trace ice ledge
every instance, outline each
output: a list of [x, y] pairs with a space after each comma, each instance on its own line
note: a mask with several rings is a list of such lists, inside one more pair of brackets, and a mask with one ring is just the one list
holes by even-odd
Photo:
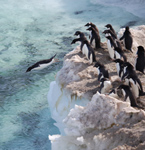
[[[78, 150], [93, 150], [97, 148], [98, 150], [111, 149], [118, 150], [122, 148], [127, 149], [125, 150], [131, 149], [135, 150], [136, 149], [140, 150], [145, 148], [145, 141], [144, 143], [145, 135], [145, 116], [144, 111], [135, 109], [131, 107], [128, 103], [117, 100], [118, 99], [111, 98], [105, 95], [95, 94], [98, 89], [97, 74], [96, 70], [87, 60], [80, 52], [79, 47], [67, 54], [64, 58], [64, 63], [62, 69], [57, 73], [56, 80], [50, 84], [50, 89], [48, 95], [48, 100], [51, 113], [53, 119], [56, 120], [56, 126], [61, 130], [61, 135], [48, 136], [52, 143], [52, 150], [64, 149], [65, 150], [73, 149]], [[134, 40], [133, 45], [134, 54], [133, 58], [129, 52], [128, 57], [130, 62], [133, 62], [134, 57], [137, 49], [135, 48], [140, 45], [145, 46], [145, 26], [141, 26], [131, 30]], [[108, 53], [102, 53], [99, 49], [97, 56], [99, 60], [105, 61], [105, 65], [111, 71], [109, 72], [114, 72], [115, 68], [115, 64], [108, 59]], [[140, 80], [144, 81], [144, 77], [140, 74]], [[123, 29], [119, 33], [121, 36]], [[101, 59], [105, 57], [106, 59]], [[115, 74], [112, 73], [111, 76]], [[104, 47], [105, 49], [105, 42]]]

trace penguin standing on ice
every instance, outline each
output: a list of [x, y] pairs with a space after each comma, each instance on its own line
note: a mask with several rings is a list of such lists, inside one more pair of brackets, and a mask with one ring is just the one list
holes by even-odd
[[115, 53], [114, 49], [116, 46], [116, 45], [112, 37], [110, 36], [105, 37], [107, 38], [107, 46], [110, 58], [113, 59], [115, 58]]
[[114, 48], [115, 54], [116, 59], [121, 59], [122, 57], [125, 63], [127, 61], [127, 57], [125, 56], [123, 51], [121, 51], [123, 50], [118, 47], [116, 47]]
[[86, 45], [86, 55], [88, 56], [86, 56], [89, 60], [90, 64], [93, 64], [91, 63], [96, 62], [96, 58], [94, 50], [91, 46], [87, 40], [85, 42], [84, 40], [84, 45]]
[[138, 85], [142, 83], [137, 84], [139, 83], [138, 82], [135, 76], [134, 76], [130, 74], [131, 75], [129, 75], [125, 78], [128, 80], [128, 84], [130, 87], [132, 92], [136, 99], [137, 98], [139, 97], [140, 85]]
[[129, 86], [127, 85], [123, 85], [123, 84], [119, 86], [118, 89], [121, 89], [124, 96], [124, 101], [129, 101], [132, 107], [136, 107], [141, 108], [141, 107], [137, 105], [136, 99], [131, 91]]
[[145, 61], [145, 54], [144, 47], [140, 46], [138, 46], [137, 57], [135, 67], [135, 69], [143, 73], [144, 75]]
[[117, 73], [120, 78], [122, 78], [124, 74], [124, 61], [120, 59], [116, 59], [114, 60], [113, 60], [116, 64]]
[[101, 78], [100, 83], [100, 91], [98, 91], [102, 94], [107, 94], [112, 87], [112, 84], [110, 80], [106, 78]]
[[87, 23], [85, 26], [89, 27], [93, 27], [98, 33], [99, 35], [99, 31], [96, 25], [91, 22]]
[[85, 43], [83, 42], [87, 40], [87, 39], [83, 32], [77, 31], [76, 31], [74, 35], [79, 37], [75, 39], [71, 42], [71, 44], [75, 44], [76, 42], [79, 43], [81, 52], [86, 55], [87, 48]]
[[117, 37], [116, 33], [111, 24], [107, 24], [106, 26], [105, 24], [105, 27], [111, 30], [113, 34]]
[[102, 64], [98, 62], [95, 62], [97, 63], [93, 66], [96, 67], [98, 75], [98, 81], [99, 81], [103, 78], [108, 78], [109, 80], [109, 75], [108, 70], [106, 70], [105, 66]]
[[100, 40], [100, 36], [98, 32], [92, 27], [90, 27], [86, 30], [92, 31], [91, 32], [90, 44], [94, 47], [92, 48], [101, 48], [100, 42], [101, 44]]
[[125, 29], [125, 31], [123, 35], [120, 39], [121, 40], [125, 39], [124, 40], [125, 48], [130, 51], [133, 52], [132, 49], [133, 40], [130, 30], [129, 32], [129, 27], [128, 25]]
[[27, 72], [31, 71], [32, 70], [39, 70], [43, 69], [47, 67], [53, 63], [58, 62], [58, 59], [53, 58], [57, 55], [55, 54], [54, 56], [49, 59], [47, 59], [39, 61], [33, 65], [29, 67], [26, 71]]
[[[145, 92], [143, 90], [142, 84], [135, 71], [133, 66], [128, 62], [127, 62], [125, 63], [124, 64], [124, 75], [122, 76], [122, 80], [126, 78], [129, 79], [129, 80], [131, 84], [136, 84], [134, 85], [129, 85], [133, 87], [138, 87], [139, 92], [139, 96], [144, 96], [145, 94]], [[134, 91], [134, 93], [137, 93], [137, 91]]]

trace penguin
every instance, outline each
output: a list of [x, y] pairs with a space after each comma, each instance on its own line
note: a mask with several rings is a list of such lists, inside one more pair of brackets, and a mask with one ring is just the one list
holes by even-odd
[[86, 55], [87, 48], [84, 42], [84, 41], [88, 40], [87, 39], [84, 33], [79, 31], [76, 31], [74, 35], [80, 37], [76, 39], [74, 39], [71, 43], [71, 44], [75, 44], [77, 42], [78, 43], [79, 42], [81, 52]]
[[108, 78], [109, 80], [109, 75], [108, 70], [106, 70], [105, 66], [99, 62], [95, 62], [97, 63], [93, 66], [97, 68], [98, 77], [98, 81], [102, 80], [100, 79], [103, 78]]
[[124, 65], [124, 75], [122, 77], [122, 81], [127, 75], [132, 74], [135, 76], [137, 76], [136, 71], [135, 73], [134, 67], [131, 63], [127, 62], [125, 62]]
[[84, 43], [86, 46], [86, 55], [88, 56], [86, 56], [88, 59], [91, 65], [93, 62], [96, 62], [96, 58], [94, 50], [88, 41], [86, 41], [88, 40], [84, 41]]
[[93, 27], [98, 33], [99, 35], [99, 31], [96, 25], [91, 22], [87, 23], [85, 26], [89, 27]]
[[144, 75], [145, 61], [145, 51], [143, 46], [138, 46], [137, 55], [137, 57], [135, 65], [135, 69], [143, 73]]
[[114, 98], [118, 99], [119, 97], [117, 93], [117, 89], [113, 89], [109, 92], [108, 96], [110, 96]]
[[122, 77], [122, 81], [123, 79], [129, 77], [127, 78], [131, 80], [128, 80], [131, 81], [132, 80], [133, 81], [129, 83], [135, 84], [137, 84], [133, 86], [137, 86], [139, 90], [139, 96], [144, 96], [145, 94], [145, 92], [143, 90], [142, 84], [135, 71], [133, 65], [132, 66], [129, 62], [125, 62], [124, 65], [124, 69], [125, 67], [124, 71], [124, 75]]
[[94, 48], [101, 48], [100, 42], [101, 42], [99, 33], [92, 27], [89, 27], [87, 30], [91, 31], [91, 34], [90, 43], [93, 47]]
[[139, 97], [139, 83], [138, 85], [136, 78], [135, 80], [135, 76], [131, 75], [129, 75], [125, 78], [128, 80], [128, 84], [130, 87], [132, 92], [136, 99], [137, 98]]
[[116, 37], [117, 37], [116, 33], [111, 24], [108, 24], [104, 26], [111, 30]]
[[133, 40], [130, 30], [129, 32], [129, 27], [128, 25], [125, 29], [125, 32], [124, 32], [122, 37], [119, 39], [122, 40], [124, 39], [125, 48], [133, 53], [132, 48]]
[[87, 47], [85, 43], [86, 40], [87, 42], [87, 39], [83, 37], [75, 39], [72, 39], [74, 40], [70, 43], [72, 44], [75, 44], [77, 42], [78, 43], [79, 42], [81, 52], [86, 55]]
[[122, 50], [123, 49], [118, 48], [120, 47], [116, 47], [114, 48], [115, 54], [116, 59], [121, 59], [122, 57], [125, 63], [127, 60], [127, 58]]
[[53, 58], [57, 55], [55, 54], [54, 56], [49, 59], [47, 59], [39, 61], [33, 65], [29, 67], [26, 71], [26, 72], [30, 72], [32, 70], [39, 70], [43, 69], [47, 67], [53, 63], [58, 62], [58, 59]]
[[116, 46], [116, 45], [112, 37], [110, 36], [105, 37], [107, 38], [107, 46], [110, 58], [113, 59], [115, 58], [115, 54], [114, 49]]
[[117, 73], [120, 78], [122, 78], [124, 74], [124, 61], [120, 59], [116, 59], [112, 61], [116, 63], [116, 65]]
[[112, 84], [110, 80], [106, 78], [101, 78], [100, 83], [100, 93], [103, 94], [107, 94], [112, 87]]
[[85, 34], [84, 33], [80, 31], [76, 31], [74, 35], [77, 36], [79, 37], [77, 38], [80, 38], [85, 37], [86, 39]]
[[136, 107], [141, 108], [141, 107], [137, 105], [136, 99], [133, 94], [132, 91], [131, 91], [129, 86], [127, 85], [123, 85], [123, 84], [119, 86], [118, 89], [121, 89], [124, 96], [124, 101], [129, 101], [132, 107]]
[[102, 32], [106, 35], [104, 36], [112, 36], [112, 37], [114, 40], [117, 39], [117, 35], [116, 34], [115, 35], [113, 31], [109, 29], [110, 30], [105, 30]]

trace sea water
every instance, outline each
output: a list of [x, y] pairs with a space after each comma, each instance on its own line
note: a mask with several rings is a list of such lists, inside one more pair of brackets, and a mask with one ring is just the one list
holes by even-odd
[[[75, 31], [79, 30], [88, 35], [85, 24], [90, 21], [96, 24], [100, 31], [102, 41], [106, 41], [101, 31], [105, 30], [104, 26], [108, 23], [111, 23], [116, 31], [118, 32], [120, 28], [129, 25], [135, 26], [138, 25], [145, 24], [144, 14], [140, 16], [126, 9], [117, 6], [98, 3], [97, 1], [81, 0], [74, 0], [70, 1], [66, 0], [14, 0], [0, 0], [0, 150], [51, 150], [51, 144], [48, 139], [48, 135], [59, 134], [58, 128], [54, 126], [55, 120], [52, 119], [47, 100], [47, 95], [50, 82], [54, 80], [57, 72], [63, 66], [63, 58], [65, 54], [72, 50], [76, 45], [71, 46], [71, 41], [73, 40]], [[27, 68], [40, 60], [52, 57], [55, 53], [60, 61], [40, 71], [33, 71], [26, 73]]]

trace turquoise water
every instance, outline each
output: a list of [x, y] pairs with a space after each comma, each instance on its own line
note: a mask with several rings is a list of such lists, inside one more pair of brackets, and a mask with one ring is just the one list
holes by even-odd
[[[118, 32], [120, 27], [125, 25], [129, 22], [133, 21], [135, 25], [145, 24], [145, 20], [138, 17], [120, 8], [93, 4], [88, 0], [75, 0], [71, 1], [63, 0], [40, 0], [30, 0], [32, 1], [24, 0], [19, 1], [17, 0], [6, 0], [4, 1], [0, 0], [0, 75], [0, 134], [1, 132], [0, 141], [0, 150], [51, 150], [51, 145], [47, 135], [59, 134], [59, 130], [53, 125], [54, 121], [51, 117], [47, 100], [47, 94], [49, 89], [49, 85], [51, 81], [55, 80], [56, 72], [62, 67], [64, 55], [73, 49], [75, 45], [71, 46], [70, 43], [74, 37], [73, 35], [76, 30], [84, 31], [86, 35], [88, 34], [84, 26], [87, 22], [91, 21], [95, 23], [102, 32], [105, 24], [111, 23]], [[34, 71], [25, 73], [26, 69], [31, 65], [40, 60], [49, 58], [57, 52], [57, 57], [61, 61], [40, 71]], [[101, 33], [102, 41], [106, 40]]]

